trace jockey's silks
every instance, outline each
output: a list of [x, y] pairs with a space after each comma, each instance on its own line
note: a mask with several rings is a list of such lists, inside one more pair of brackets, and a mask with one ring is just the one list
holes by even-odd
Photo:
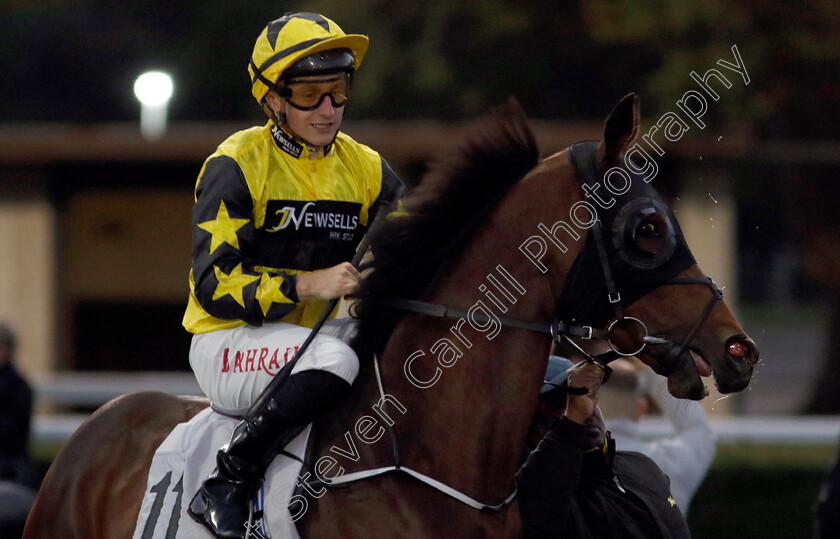
[[278, 320], [311, 328], [323, 311], [326, 301], [298, 301], [295, 289], [296, 274], [326, 268], [351, 259], [369, 224], [380, 207], [395, 200], [401, 192], [402, 184], [385, 160], [376, 152], [339, 132], [333, 144], [312, 154], [308, 146], [269, 123], [233, 134], [205, 162], [197, 179], [192, 217], [193, 244], [189, 302], [183, 321], [184, 327], [193, 334]]

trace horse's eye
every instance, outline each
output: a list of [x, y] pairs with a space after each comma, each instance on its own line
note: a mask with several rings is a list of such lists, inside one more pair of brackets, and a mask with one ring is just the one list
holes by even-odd
[[651, 222], [644, 222], [640, 224], [636, 232], [637, 238], [655, 238], [660, 236], [659, 231], [655, 223]]
[[646, 216], [636, 228], [634, 235], [634, 247], [646, 255], [655, 256], [664, 249], [666, 239], [660, 231], [667, 230], [667, 225], [664, 217], [659, 211]]
[[670, 258], [676, 246], [675, 230], [667, 207], [658, 200], [643, 197], [629, 202], [623, 207], [615, 218], [612, 225], [612, 236], [613, 246], [620, 256], [632, 266], [642, 269], [650, 269], [660, 266]]

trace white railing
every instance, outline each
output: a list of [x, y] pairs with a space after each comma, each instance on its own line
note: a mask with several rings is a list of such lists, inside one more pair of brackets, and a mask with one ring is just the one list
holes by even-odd
[[[121, 395], [139, 391], [159, 391], [174, 395], [202, 395], [193, 373], [187, 372], [57, 372], [43, 375], [31, 380], [37, 404], [67, 407], [97, 407]], [[87, 417], [87, 414], [70, 414], [49, 413], [35, 415], [32, 427], [32, 437], [34, 442], [65, 442], [70, 436]]]
[[[795, 444], [836, 444], [840, 439], [840, 416], [750, 416], [715, 417], [709, 420], [710, 427], [717, 437], [718, 443]], [[659, 417], [644, 417], [640, 423], [640, 433], [643, 438], [652, 439], [673, 434], [673, 429], [668, 421]]]
[[[37, 401], [60, 406], [98, 406], [118, 396], [131, 392], [152, 390], [177, 395], [202, 395], [201, 391], [192, 373], [175, 373], [71, 372], [49, 374], [33, 382]], [[751, 416], [710, 418], [710, 427], [717, 436], [719, 443], [835, 444], [840, 440], [840, 416]], [[64, 442], [88, 416], [81, 414], [51, 414], [36, 416], [33, 426], [33, 439], [37, 441]], [[660, 417], [644, 417], [640, 424], [640, 433], [643, 438], [656, 438], [674, 433], [670, 423]]]
[[118, 396], [139, 391], [159, 391], [175, 395], [203, 395], [193, 373], [189, 372], [106, 372], [58, 372], [41, 376], [32, 381], [36, 402], [42, 402], [60, 406], [99, 406]]

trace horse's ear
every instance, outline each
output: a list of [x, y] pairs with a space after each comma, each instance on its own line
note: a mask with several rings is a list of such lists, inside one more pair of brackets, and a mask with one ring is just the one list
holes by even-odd
[[604, 158], [608, 164], [616, 163], [623, 152], [637, 136], [639, 129], [639, 98], [634, 92], [622, 98], [610, 113], [605, 122], [603, 145]]

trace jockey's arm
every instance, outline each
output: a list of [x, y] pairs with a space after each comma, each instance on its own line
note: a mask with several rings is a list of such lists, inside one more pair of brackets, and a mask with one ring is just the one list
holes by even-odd
[[254, 267], [249, 254], [253, 252], [257, 235], [253, 217], [254, 203], [242, 171], [236, 161], [226, 156], [217, 156], [209, 159], [204, 166], [196, 187], [196, 201], [192, 211], [193, 231], [193, 244], [192, 263], [195, 295], [202, 307], [214, 317], [230, 320], [242, 320], [250, 324], [259, 325], [266, 320], [278, 320], [293, 310], [299, 300], [296, 288], [297, 275]]

